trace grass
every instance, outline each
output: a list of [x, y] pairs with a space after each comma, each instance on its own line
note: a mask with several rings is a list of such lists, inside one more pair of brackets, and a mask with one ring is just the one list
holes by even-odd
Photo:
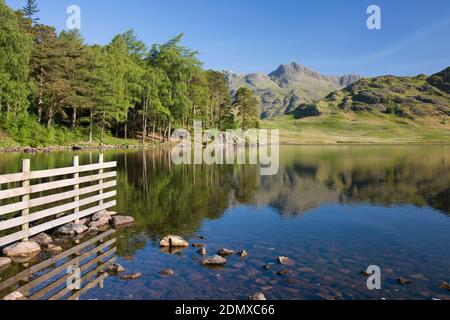
[[271, 120], [265, 120], [261, 122], [262, 128], [269, 129], [280, 129], [280, 142], [286, 144], [396, 144], [419, 143], [450, 143], [450, 125], [446, 124], [442, 124], [432, 119], [424, 119], [419, 123], [389, 115], [374, 115], [370, 113], [360, 113], [358, 114], [351, 113], [347, 114], [329, 114], [319, 117], [304, 118], [299, 120], [289, 116], [285, 116]]

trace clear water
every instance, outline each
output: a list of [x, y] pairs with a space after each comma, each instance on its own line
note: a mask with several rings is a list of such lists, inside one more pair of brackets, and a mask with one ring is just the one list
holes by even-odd
[[[129, 273], [141, 272], [141, 279], [126, 281], [112, 275], [106, 279], [102, 288], [96, 287], [82, 295], [81, 299], [246, 299], [251, 293], [262, 292], [270, 299], [450, 299], [450, 292], [439, 288], [441, 282], [450, 280], [450, 146], [286, 146], [281, 148], [281, 162], [279, 175], [262, 178], [258, 166], [249, 165], [195, 166], [176, 166], [171, 163], [169, 153], [163, 150], [105, 151], [105, 160], [118, 160], [118, 211], [134, 216], [137, 222], [135, 228], [117, 231], [117, 260]], [[206, 242], [209, 255], [221, 248], [248, 251], [249, 256], [242, 260], [236, 255], [229, 257], [225, 268], [209, 269], [200, 265], [201, 258], [193, 247], [170, 254], [159, 249], [159, 239], [168, 234], [180, 235], [192, 242]], [[71, 165], [73, 152], [32, 155], [32, 170]], [[370, 265], [379, 265], [382, 271], [382, 290], [368, 291], [365, 277], [360, 273]], [[21, 158], [31, 156], [20, 154], [0, 154], [0, 174], [19, 171]], [[97, 160], [97, 153], [79, 153], [82, 164]], [[0, 271], [0, 278], [7, 279], [24, 266], [14, 266], [7, 271]], [[287, 256], [294, 262], [288, 266], [276, 265], [278, 256]], [[158, 273], [165, 268], [172, 268], [176, 274], [172, 277], [163, 277]], [[401, 277], [411, 280], [411, 285], [400, 286], [396, 280]], [[290, 270], [289, 274], [281, 276], [276, 273], [284, 268]], [[265, 272], [263, 265], [275, 263], [271, 270]], [[206, 236], [206, 241], [199, 240], [196, 235]]]

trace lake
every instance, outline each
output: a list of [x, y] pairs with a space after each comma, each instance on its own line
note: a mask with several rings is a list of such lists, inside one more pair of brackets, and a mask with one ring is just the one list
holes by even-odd
[[[438, 287], [441, 282], [450, 280], [450, 146], [282, 146], [280, 152], [280, 170], [276, 176], [261, 176], [258, 165], [173, 165], [168, 150], [105, 151], [105, 161], [118, 160], [118, 205], [115, 211], [134, 216], [137, 226], [116, 232], [118, 262], [125, 267], [127, 273], [141, 272], [141, 279], [126, 281], [114, 276], [107, 277], [102, 286], [93, 288], [82, 295], [81, 299], [245, 299], [251, 294], [262, 291], [268, 299], [449, 299], [450, 292]], [[209, 269], [201, 265], [202, 257], [192, 247], [176, 252], [160, 251], [159, 240], [169, 234], [179, 235], [192, 242], [206, 243], [208, 254], [214, 254], [220, 249], [246, 250], [249, 255], [244, 260], [237, 255], [230, 256], [224, 268]], [[60, 152], [47, 154], [0, 154], [0, 174], [20, 171], [21, 158], [31, 158], [32, 169], [45, 169], [72, 165], [73, 152]], [[363, 273], [371, 264], [381, 267], [382, 290], [368, 290]], [[80, 164], [96, 161], [98, 152], [79, 152]], [[30, 266], [16, 265], [0, 273], [3, 280]], [[290, 257], [292, 263], [287, 266], [277, 265], [278, 256]], [[166, 268], [172, 268], [176, 274], [165, 278], [158, 273]], [[411, 284], [401, 286], [396, 281], [400, 277], [410, 280]], [[268, 271], [262, 267], [274, 263]], [[195, 236], [206, 236], [205, 242]], [[285, 268], [286, 275], [277, 274]]]

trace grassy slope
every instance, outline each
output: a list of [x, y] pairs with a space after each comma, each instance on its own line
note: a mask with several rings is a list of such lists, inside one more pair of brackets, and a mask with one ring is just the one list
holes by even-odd
[[281, 143], [303, 144], [369, 143], [374, 144], [411, 143], [450, 143], [450, 125], [445, 125], [437, 126], [433, 120], [433, 126], [428, 126], [425, 120], [420, 124], [414, 122], [409, 120], [401, 119], [392, 115], [377, 115], [367, 112], [357, 113], [350, 113], [330, 114], [319, 117], [296, 119], [290, 116], [286, 116], [272, 120], [268, 120], [262, 121], [262, 127], [269, 129], [280, 129], [280, 139]]

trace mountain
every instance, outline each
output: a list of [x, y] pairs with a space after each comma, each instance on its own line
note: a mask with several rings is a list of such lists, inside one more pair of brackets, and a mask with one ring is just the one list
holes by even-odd
[[443, 124], [447, 124], [450, 118], [450, 66], [444, 70], [431, 76], [421, 75], [410, 77], [382, 76], [374, 78], [360, 79], [341, 90], [332, 93], [315, 103], [304, 103], [291, 112], [296, 118], [302, 118], [337, 113], [366, 113], [391, 115], [395, 117], [413, 121], [428, 120], [430, 124], [436, 122]]
[[325, 76], [313, 70], [294, 62], [294, 63], [282, 65], [277, 69], [269, 74], [260, 73], [244, 74], [239, 74], [228, 71], [224, 71], [230, 90], [234, 93], [241, 87], [247, 87], [253, 90], [260, 100], [262, 105], [261, 116], [264, 119], [283, 115], [294, 110], [302, 103], [313, 103], [324, 97], [330, 93], [347, 86], [361, 78], [357, 75], [331, 76]]

